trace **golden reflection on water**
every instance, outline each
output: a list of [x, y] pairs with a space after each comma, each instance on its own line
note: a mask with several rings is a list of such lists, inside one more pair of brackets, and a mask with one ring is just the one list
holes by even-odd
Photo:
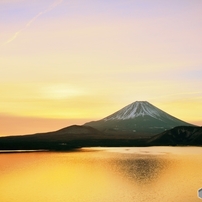
[[81, 202], [132, 202], [136, 201], [140, 202], [147, 201], [155, 202], [159, 201], [170, 202], [196, 202], [201, 200], [197, 198], [197, 191], [202, 185], [202, 148], [194, 147], [186, 147], [182, 148], [178, 147], [151, 147], [149, 148], [102, 148], [99, 150], [92, 149], [63, 153], [53, 153], [49, 152], [6, 154], [0, 154], [0, 202], [7, 202]]
[[119, 167], [124, 174], [132, 180], [139, 185], [144, 185], [148, 186], [148, 182], [150, 184], [155, 183], [158, 178], [162, 175], [164, 171], [166, 166], [169, 166], [169, 161], [167, 160], [162, 158], [158, 158], [151, 156], [145, 155], [147, 156], [138, 156], [135, 158], [123, 159], [118, 162]]

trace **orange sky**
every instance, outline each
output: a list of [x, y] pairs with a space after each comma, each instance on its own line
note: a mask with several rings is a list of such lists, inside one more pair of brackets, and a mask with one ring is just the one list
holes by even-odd
[[157, 0], [129, 0], [105, 1], [77, 0], [73, 1], [63, 0], [28, 1], [22, 0], [0, 1], [0, 31], [0, 59], [0, 135], [24, 134], [54, 130], [73, 124], [81, 124], [87, 121], [100, 119], [137, 100], [146, 100], [170, 114], [190, 123], [202, 125], [202, 56], [202, 19], [201, 15], [202, 5], [202, 0], [161, 1]]

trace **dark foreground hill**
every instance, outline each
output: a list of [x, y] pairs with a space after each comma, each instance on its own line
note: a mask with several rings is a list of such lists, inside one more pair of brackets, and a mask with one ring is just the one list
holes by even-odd
[[14, 150], [30, 150], [43, 149], [52, 150], [69, 149], [77, 147], [80, 147], [80, 142], [84, 142], [89, 140], [90, 139], [94, 139], [98, 138], [102, 136], [101, 132], [91, 127], [86, 127], [75, 125], [73, 125], [56, 131], [44, 133], [41, 133], [29, 135], [2, 137], [0, 139], [0, 150], [9, 150], [7, 149]]
[[149, 145], [154, 146], [152, 145], [159, 146], [192, 146], [202, 146], [202, 127], [181, 126], [180, 126], [164, 132], [153, 137], [148, 141], [147, 141], [146, 145]]
[[107, 135], [103, 134], [99, 131], [89, 126], [83, 126], [73, 125], [53, 132], [41, 133], [30, 135], [17, 136], [1, 137], [0, 140], [0, 150], [68, 150], [76, 148], [87, 147], [92, 147], [103, 146], [107, 147], [118, 146], [143, 146], [145, 141], [144, 139], [137, 139], [136, 137], [128, 135], [124, 136], [120, 135]]
[[87, 126], [81, 126], [73, 125], [54, 132], [36, 134], [30, 135], [18, 136], [0, 137], [0, 150], [38, 150], [61, 151], [65, 151], [77, 148], [86, 147], [100, 147], [98, 146], [107, 147], [125, 147], [154, 146], [190, 146], [188, 145], [197, 146], [202, 146], [202, 127], [195, 127], [185, 126], [177, 127], [154, 136], [151, 138], [138, 138], [133, 135], [107, 135], [103, 134], [99, 131], [91, 127]]

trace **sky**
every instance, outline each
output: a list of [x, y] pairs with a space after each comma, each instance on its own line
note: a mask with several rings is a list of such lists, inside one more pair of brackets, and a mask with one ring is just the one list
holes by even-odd
[[202, 17], [201, 13], [202, 7], [202, 0], [171, 0], [167, 1], [157, 0], [69, 0], [0, 0], [0, 136], [9, 135], [28, 134], [56, 130], [74, 124], [82, 124], [86, 122], [103, 118], [131, 103], [137, 101], [145, 100], [168, 113], [187, 122], [202, 126]]

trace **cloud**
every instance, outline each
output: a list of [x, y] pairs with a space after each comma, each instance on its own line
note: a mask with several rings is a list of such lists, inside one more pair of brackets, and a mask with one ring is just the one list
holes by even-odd
[[42, 15], [46, 13], [51, 11], [52, 10], [64, 1], [62, 0], [57, 0], [51, 4], [46, 10], [40, 12], [29, 21], [23, 28], [18, 31], [9, 39], [4, 43], [4, 45], [7, 44], [11, 43], [11, 42], [17, 38], [19, 34], [25, 30], [35, 21]]

